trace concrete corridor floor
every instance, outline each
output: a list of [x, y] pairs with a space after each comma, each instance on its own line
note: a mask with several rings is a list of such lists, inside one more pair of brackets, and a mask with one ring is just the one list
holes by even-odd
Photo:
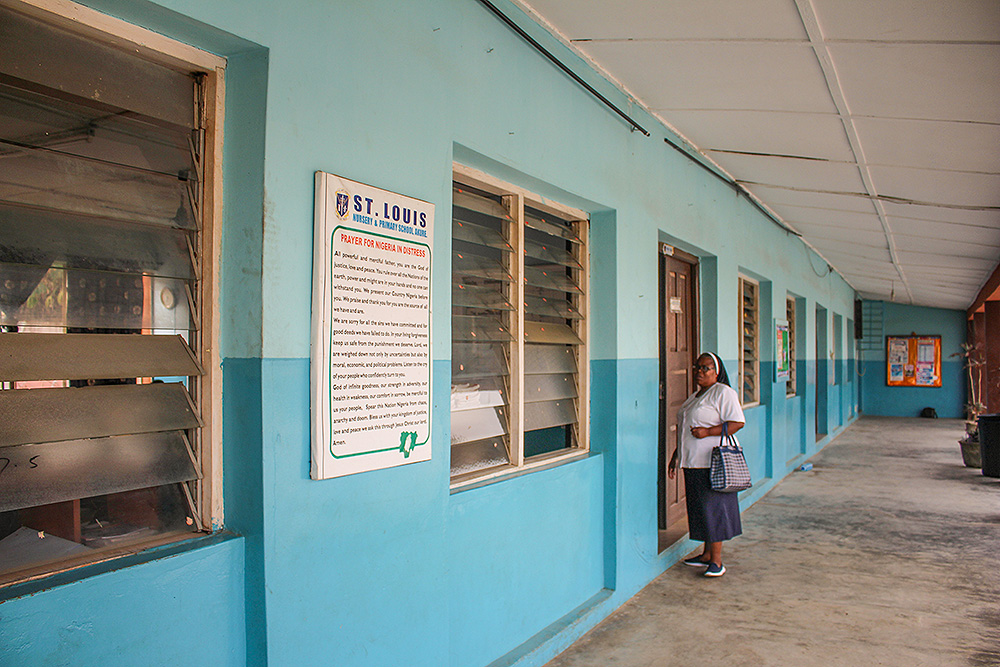
[[814, 470], [793, 473], [743, 514], [743, 535], [724, 545], [725, 576], [713, 580], [701, 576], [700, 571], [679, 562], [546, 667], [785, 666], [905, 666], [1000, 665], [1000, 480], [963, 465], [957, 440], [964, 433], [962, 420], [862, 417], [812, 459]]

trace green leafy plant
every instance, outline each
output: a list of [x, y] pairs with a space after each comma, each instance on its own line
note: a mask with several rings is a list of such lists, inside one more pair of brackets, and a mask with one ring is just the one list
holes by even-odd
[[966, 370], [969, 383], [969, 391], [968, 395], [969, 401], [965, 405], [967, 418], [966, 425], [966, 433], [973, 438], [978, 438], [978, 417], [986, 411], [986, 406], [982, 401], [982, 385], [984, 368], [986, 364], [984, 356], [980, 351], [978, 344], [968, 343], [961, 344], [962, 352], [954, 353], [952, 357], [959, 356], [964, 358], [964, 366]]

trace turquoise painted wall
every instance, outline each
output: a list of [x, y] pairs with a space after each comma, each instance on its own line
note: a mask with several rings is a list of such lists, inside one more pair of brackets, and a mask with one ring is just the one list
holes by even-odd
[[[542, 665], [694, 547], [685, 543], [657, 554], [656, 507], [658, 386], [657, 241], [665, 238], [701, 259], [701, 346], [718, 352], [734, 370], [739, 349], [737, 280], [741, 272], [762, 281], [762, 404], [749, 410], [742, 434], [757, 484], [740, 499], [746, 507], [840, 430], [816, 442], [816, 305], [845, 318], [853, 311], [853, 290], [801, 242], [767, 219], [734, 190], [664, 143], [665, 129], [507, 1], [497, 3], [527, 31], [652, 131], [650, 138], [633, 131], [473, 0], [429, 0], [407, 3], [236, 2], [88, 0], [97, 9], [228, 57], [222, 275], [226, 527], [243, 536], [220, 549], [198, 549], [2, 603], [4, 620], [13, 611], [25, 658], [36, 661], [57, 649], [45, 638], [70, 634], [80, 618], [103, 629], [97, 634], [76, 633], [74, 661], [100, 665], [113, 650], [135, 664], [199, 664], [178, 641], [147, 638], [152, 621], [182, 616], [213, 644], [212, 664], [282, 665], [394, 665], [471, 667], [488, 664]], [[583, 460], [454, 493], [449, 492], [450, 300], [450, 196], [453, 159], [592, 214], [592, 452]], [[433, 460], [321, 482], [309, 480], [309, 376], [313, 177], [320, 169], [432, 202], [438, 208], [432, 254]], [[791, 399], [774, 379], [773, 319], [793, 289], [802, 306], [797, 361], [800, 391]], [[857, 384], [848, 372], [838, 399], [824, 403], [825, 415], [857, 403]], [[84, 617], [65, 611], [78, 589], [93, 599]], [[190, 575], [158, 589], [158, 577], [180, 566]], [[124, 594], [131, 622], [123, 622], [117, 594]]]
[[[597, 456], [533, 474], [521, 476], [498, 485], [467, 490], [452, 495], [449, 503], [446, 536], [450, 564], [446, 590], [449, 606], [449, 627], [470, 630], [451, 634], [448, 665], [482, 665], [483, 655], [504, 655], [530, 639], [541, 629], [600, 592], [604, 586], [602, 458]], [[501, 634], [485, 631], [503, 619], [507, 631]], [[532, 533], [523, 532], [529, 516]], [[517, 558], [501, 558], [500, 554], [517, 554]], [[589, 542], [574, 542], [585, 535]]]
[[961, 345], [967, 341], [967, 319], [965, 311], [930, 308], [883, 302], [883, 335], [940, 335], [942, 339], [942, 384], [941, 388], [917, 387], [886, 387], [885, 341], [881, 339], [878, 351], [866, 350], [859, 364], [863, 373], [861, 393], [861, 411], [866, 414], [917, 418], [924, 407], [933, 407], [940, 418], [964, 418], [967, 387], [967, 379], [961, 357], [950, 356], [961, 352]]
[[239, 667], [245, 664], [243, 573], [243, 540], [233, 539], [185, 553], [86, 578], [69, 584], [5, 601], [0, 607], [0, 662], [6, 667], [101, 665], [140, 667], [175, 665], [209, 665], [221, 667]]

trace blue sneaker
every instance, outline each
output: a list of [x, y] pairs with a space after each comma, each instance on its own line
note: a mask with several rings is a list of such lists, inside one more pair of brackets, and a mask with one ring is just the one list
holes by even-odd
[[723, 575], [726, 571], [725, 566], [720, 564], [710, 563], [707, 570], [705, 571], [704, 576], [709, 577], [718, 577]]
[[686, 559], [682, 562], [686, 565], [698, 567], [707, 567], [709, 564], [709, 562], [702, 560], [702, 556], [700, 555], [694, 557]]

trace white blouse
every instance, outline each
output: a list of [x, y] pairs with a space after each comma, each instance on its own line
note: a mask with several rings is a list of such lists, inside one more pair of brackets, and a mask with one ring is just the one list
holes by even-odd
[[737, 393], [730, 387], [717, 381], [700, 396], [696, 393], [691, 395], [681, 406], [678, 413], [680, 460], [680, 468], [710, 468], [712, 449], [720, 444], [721, 437], [712, 435], [701, 439], [695, 438], [691, 431], [691, 427], [711, 427], [730, 421], [745, 423], [745, 419]]

